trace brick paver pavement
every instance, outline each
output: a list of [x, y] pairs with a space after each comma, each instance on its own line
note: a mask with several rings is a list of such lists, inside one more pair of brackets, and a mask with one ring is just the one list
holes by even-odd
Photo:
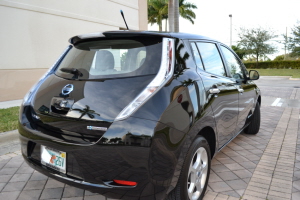
[[[294, 199], [292, 200], [300, 199], [300, 137], [299, 109], [278, 107], [262, 106], [261, 111], [262, 118], [260, 132], [256, 135], [248, 135], [243, 133], [239, 135], [220, 152], [216, 156], [212, 161], [212, 168], [209, 183], [208, 190], [204, 199], [207, 200], [259, 199]], [[84, 199], [110, 200], [104, 196], [63, 184], [45, 176], [35, 171], [26, 164], [19, 152], [12, 153], [0, 156], [0, 199], [10, 200], [11, 199], [69, 199], [71, 200]]]
[[244, 194], [243, 198], [248, 199], [283, 199], [291, 199], [292, 195], [292, 182], [294, 166], [295, 154], [296, 150], [297, 138], [299, 115], [299, 110], [297, 109], [286, 108], [277, 126], [267, 147], [256, 168]]
[[278, 107], [261, 107], [261, 117], [262, 119], [259, 133], [255, 135], [248, 135], [243, 133], [239, 135], [220, 152], [216, 156], [212, 161], [212, 169], [209, 182], [209, 190], [234, 197], [239, 198], [243, 196], [250, 180], [270, 140], [283, 113], [284, 108]]

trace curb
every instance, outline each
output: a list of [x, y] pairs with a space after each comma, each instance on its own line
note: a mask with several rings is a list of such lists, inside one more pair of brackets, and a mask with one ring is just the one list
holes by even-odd
[[14, 130], [12, 131], [11, 131], [0, 133], [0, 146], [4, 145], [17, 141], [19, 138], [19, 134], [18, 130]]
[[273, 78], [288, 78], [290, 80], [300, 80], [300, 78], [292, 78], [292, 76], [259, 76], [262, 78], [268, 78], [266, 77]]
[[290, 78], [292, 76], [261, 76], [259, 77], [265, 78], [269, 77], [274, 78]]
[[9, 133], [14, 134], [15, 134], [16, 131], [18, 134], [18, 129], [13, 130], [4, 132], [0, 132], [0, 138], [2, 135], [11, 134]]
[[300, 78], [291, 78], [290, 76], [289, 80], [300, 80]]
[[17, 106], [21, 106], [23, 100], [21, 99], [17, 100], [5, 101], [0, 102], [0, 109], [4, 109]]
[[8, 153], [14, 152], [21, 149], [20, 148], [19, 134], [18, 130], [14, 130], [12, 131], [11, 131], [0, 133], [0, 155], [4, 155]]

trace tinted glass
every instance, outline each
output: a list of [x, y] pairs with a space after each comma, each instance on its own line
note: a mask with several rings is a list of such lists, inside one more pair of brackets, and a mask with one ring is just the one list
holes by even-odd
[[128, 77], [155, 74], [158, 72], [160, 66], [162, 50], [162, 38], [154, 39], [156, 38], [146, 39], [124, 39], [104, 40], [81, 43], [72, 48], [63, 60], [56, 71], [56, 75], [70, 79], [96, 79], [109, 78]]
[[197, 67], [198, 67], [203, 70], [204, 70], [203, 67], [202, 61], [201, 60], [200, 55], [197, 48], [195, 43], [191, 43], [193, 53], [196, 63]]
[[205, 70], [208, 72], [218, 75], [222, 76], [226, 76], [226, 74], [221, 58], [218, 50], [216, 44], [211, 43], [207, 43], [197, 42], [197, 45], [201, 55], [204, 65]]
[[242, 72], [242, 67], [238, 59], [230, 50], [223, 46], [221, 46], [221, 49], [225, 58], [226, 63], [229, 69], [231, 76], [236, 79], [243, 79], [244, 77], [243, 70]]

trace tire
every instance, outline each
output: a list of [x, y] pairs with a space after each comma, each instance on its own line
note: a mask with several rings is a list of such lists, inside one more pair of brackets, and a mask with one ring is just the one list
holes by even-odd
[[258, 133], [260, 128], [260, 104], [257, 102], [254, 113], [251, 120], [250, 124], [248, 126], [244, 131], [246, 134], [251, 134], [253, 135]]
[[198, 136], [194, 141], [190, 147], [184, 162], [178, 182], [174, 190], [170, 192], [167, 198], [169, 200], [199, 200], [203, 199], [208, 183], [211, 165], [211, 157], [210, 148], [208, 143], [204, 137]]

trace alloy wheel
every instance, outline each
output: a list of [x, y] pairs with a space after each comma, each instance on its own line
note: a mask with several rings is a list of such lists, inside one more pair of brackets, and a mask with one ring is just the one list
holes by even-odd
[[197, 200], [200, 196], [205, 186], [206, 181], [208, 172], [208, 155], [206, 149], [202, 147], [201, 147], [196, 150], [196, 151], [193, 156], [191, 161], [188, 173], [187, 187], [188, 195], [190, 200]]

